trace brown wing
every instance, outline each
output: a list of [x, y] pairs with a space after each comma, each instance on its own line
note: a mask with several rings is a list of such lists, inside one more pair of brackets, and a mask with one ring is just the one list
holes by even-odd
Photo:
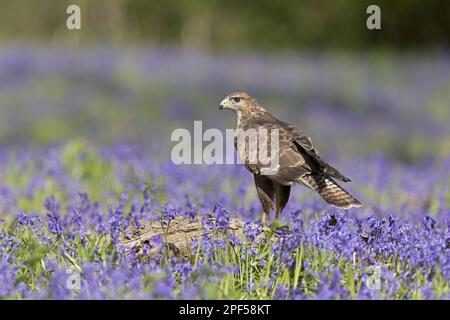
[[[314, 147], [310, 138], [305, 135], [303, 131], [291, 124], [279, 120], [272, 116], [266, 112], [259, 112], [252, 117], [245, 119], [242, 123], [242, 130], [265, 128], [269, 132], [274, 129], [279, 129], [279, 168], [277, 172], [268, 176], [270, 179], [283, 185], [289, 185], [297, 181], [306, 174], [321, 174], [332, 177], [346, 182], [351, 180], [343, 175], [335, 168], [326, 162], [320, 154]], [[260, 174], [262, 167], [260, 164], [250, 164], [243, 161], [243, 163], [248, 170], [254, 174]], [[240, 146], [235, 137], [235, 145], [237, 149], [244, 150], [245, 146]], [[246, 155], [246, 152], [242, 152]]]
[[305, 161], [309, 164], [311, 168], [313, 173], [320, 173], [335, 178], [344, 182], [349, 182], [351, 180], [338, 171], [335, 167], [327, 163], [318, 151], [313, 145], [311, 139], [304, 134], [303, 131], [291, 124], [286, 123], [285, 127], [288, 134], [292, 139], [291, 143], [295, 146], [296, 150], [304, 157]]
[[[267, 144], [267, 149], [270, 153], [270, 131], [277, 128], [279, 132], [279, 168], [275, 173], [267, 176], [270, 180], [283, 185], [291, 185], [294, 181], [298, 180], [304, 175], [311, 172], [311, 168], [307, 165], [303, 156], [292, 146], [292, 139], [289, 134], [277, 119], [265, 112], [261, 112], [256, 116], [242, 120], [241, 125], [238, 131], [237, 135], [243, 134], [245, 131], [253, 129], [257, 131], [261, 129], [265, 129], [268, 136]], [[241, 135], [239, 138], [235, 137], [235, 146], [238, 151], [239, 157], [241, 161], [248, 170], [254, 174], [259, 175], [267, 167], [259, 163], [254, 164], [249, 162], [248, 146]], [[261, 141], [258, 141], [258, 155], [261, 150], [260, 145]]]
[[[293, 144], [293, 141], [290, 132], [284, 127], [280, 121], [265, 112], [261, 112], [256, 116], [243, 120], [241, 129], [246, 130], [253, 129], [257, 131], [262, 128], [266, 129], [266, 133], [268, 134], [267, 149], [270, 153], [270, 136], [269, 132], [274, 129], [278, 129], [279, 133], [279, 168], [275, 173], [266, 176], [271, 180], [285, 186], [290, 185], [294, 182], [299, 180], [304, 175], [312, 172], [311, 166], [307, 163], [302, 155]], [[242, 162], [247, 169], [254, 174], [259, 175], [264, 170], [264, 166], [259, 163], [253, 164], [244, 160], [248, 157], [246, 146], [244, 140], [235, 138], [235, 146]]]

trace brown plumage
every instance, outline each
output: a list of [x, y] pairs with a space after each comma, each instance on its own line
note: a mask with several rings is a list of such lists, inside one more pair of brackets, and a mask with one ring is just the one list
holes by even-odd
[[[238, 121], [235, 133], [235, 145], [242, 163], [254, 175], [255, 185], [264, 211], [262, 222], [266, 224], [266, 215], [275, 209], [277, 218], [289, 200], [290, 191], [292, 183], [299, 183], [319, 193], [326, 202], [337, 207], [346, 209], [354, 207], [360, 207], [361, 203], [336, 183], [335, 179], [345, 182], [351, 181], [331, 165], [328, 164], [313, 145], [311, 139], [304, 134], [302, 130], [289, 123], [279, 120], [271, 115], [246, 92], [235, 92], [228, 95], [220, 104], [220, 109], [231, 109], [236, 112]], [[257, 153], [259, 154], [262, 144], [267, 142], [268, 157], [272, 156], [271, 151], [277, 152], [273, 156], [278, 156], [279, 166], [269, 174], [265, 171], [271, 166], [258, 160], [252, 161], [250, 139], [246, 139], [246, 134], [252, 130], [258, 131], [265, 128], [266, 135], [263, 141], [261, 136], [257, 136]], [[279, 136], [279, 143], [278, 150], [270, 150], [271, 142], [270, 130], [278, 130]]]

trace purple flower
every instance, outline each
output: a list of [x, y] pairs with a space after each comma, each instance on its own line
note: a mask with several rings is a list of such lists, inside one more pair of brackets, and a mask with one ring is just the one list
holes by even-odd
[[61, 202], [56, 198], [52, 195], [45, 199], [44, 204], [45, 208], [53, 215], [60, 215], [60, 212]]
[[21, 225], [26, 225], [30, 222], [30, 218], [22, 211], [19, 211], [19, 213], [17, 219], [18, 223]]
[[276, 300], [285, 300], [288, 298], [287, 293], [288, 293], [288, 289], [285, 285], [279, 284], [278, 284], [275, 291], [274, 298]]
[[159, 298], [172, 299], [173, 295], [172, 288], [168, 279], [164, 279], [166, 280], [161, 280], [156, 282], [155, 285], [154, 292], [155, 296]]
[[161, 219], [164, 221], [170, 222], [180, 215], [180, 209], [176, 208], [172, 208], [164, 207], [162, 210], [162, 215]]
[[221, 231], [225, 231], [229, 228], [230, 222], [230, 211], [226, 209], [225, 209], [219, 204], [218, 204], [214, 207], [213, 212], [214, 216], [215, 214], [216, 220], [215, 225], [217, 230]]
[[428, 216], [427, 215], [424, 219], [424, 225], [426, 229], [430, 231], [435, 229], [436, 223], [436, 222], [432, 217]]
[[244, 230], [246, 238], [251, 242], [253, 242], [255, 241], [257, 236], [261, 234], [262, 231], [260, 226], [257, 226], [252, 224], [248, 222], [246, 222], [244, 226]]
[[57, 235], [59, 237], [61, 237], [63, 233], [64, 229], [64, 223], [61, 221], [59, 217], [53, 214], [47, 214], [47, 220], [50, 232]]

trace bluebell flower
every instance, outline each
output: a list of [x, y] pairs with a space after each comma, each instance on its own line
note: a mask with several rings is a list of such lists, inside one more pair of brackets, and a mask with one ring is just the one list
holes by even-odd
[[26, 225], [30, 222], [30, 218], [22, 211], [19, 211], [19, 213], [17, 217], [17, 219], [18, 223], [22, 225]]

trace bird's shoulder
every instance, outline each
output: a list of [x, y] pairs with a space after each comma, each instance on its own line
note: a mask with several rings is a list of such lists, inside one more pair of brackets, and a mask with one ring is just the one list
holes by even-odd
[[257, 110], [259, 111], [253, 111], [247, 116], [246, 121], [242, 123], [248, 128], [252, 128], [257, 129], [261, 127], [264, 127], [269, 129], [274, 128], [282, 129], [285, 124], [284, 122], [278, 119], [266, 111], [261, 111]]

